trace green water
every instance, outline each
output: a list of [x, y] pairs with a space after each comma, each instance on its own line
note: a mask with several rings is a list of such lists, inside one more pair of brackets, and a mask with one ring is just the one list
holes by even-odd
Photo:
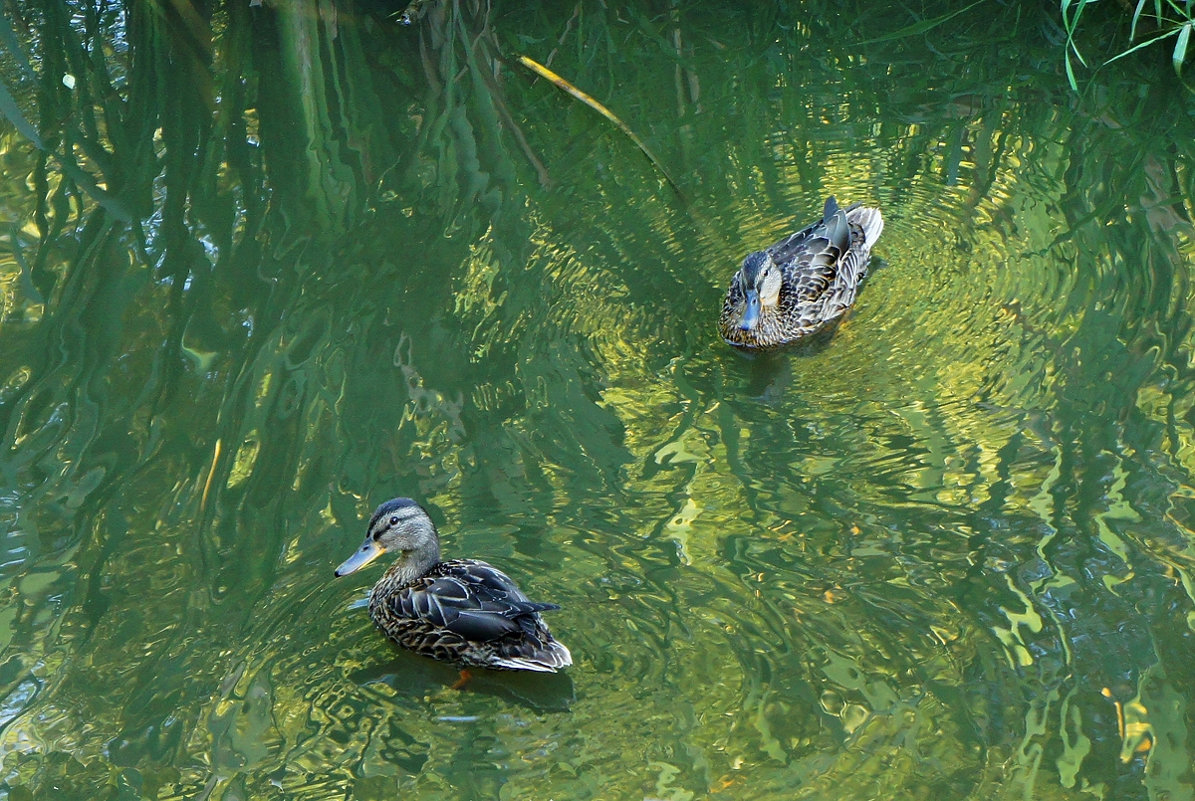
[[[416, 26], [399, 26], [383, 8], [309, 3], [157, 6], [19, 2], [6, 6], [0, 132], [0, 572], [0, 796], [15, 799], [1195, 799], [1195, 722], [1195, 409], [1192, 313], [1195, 108], [1159, 51], [1101, 69], [1078, 96], [1067, 88], [1054, 8], [993, 2], [930, 28], [947, 7], [868, 4], [560, 4], [436, 5]], [[458, 691], [455, 668], [395, 650], [371, 627], [363, 599], [380, 568], [333, 580], [375, 504], [401, 493], [422, 501], [440, 526], [446, 554], [495, 562], [535, 599], [560, 603], [549, 622], [576, 662], [563, 676], [483, 674]], [[724, 289], [739, 259], [816, 216], [826, 195], [881, 206], [887, 225], [857, 306], [829, 342], [750, 360], [722, 345], [714, 328]], [[674, 177], [679, 193], [615, 126], [503, 56], [524, 54], [550, 65], [620, 115]]]

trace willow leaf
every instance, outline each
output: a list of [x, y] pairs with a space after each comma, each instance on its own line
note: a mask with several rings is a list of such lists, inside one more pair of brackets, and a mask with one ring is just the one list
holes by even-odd
[[986, 1], [984, 0], [977, 0], [962, 8], [929, 20], [925, 20], [902, 28], [890, 34], [860, 42], [859, 45], [866, 45], [901, 39], [927, 32], [947, 21], [966, 12]]
[[1174, 49], [1172, 55], [1172, 64], [1177, 75], [1181, 78], [1182, 70], [1192, 28], [1193, 22], [1189, 21], [1183, 25], [1179, 31]]

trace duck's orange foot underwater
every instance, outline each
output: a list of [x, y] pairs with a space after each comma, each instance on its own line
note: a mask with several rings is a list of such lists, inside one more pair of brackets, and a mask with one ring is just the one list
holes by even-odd
[[469, 683], [472, 678], [472, 674], [466, 669], [461, 669], [459, 679], [451, 685], [451, 689], [456, 690], [461, 690]]

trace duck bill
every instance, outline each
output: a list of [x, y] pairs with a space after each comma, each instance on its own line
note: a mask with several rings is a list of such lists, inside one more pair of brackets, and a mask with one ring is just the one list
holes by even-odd
[[371, 540], [366, 540], [364, 544], [338, 567], [335, 572], [335, 576], [340, 577], [353, 573], [364, 567], [372, 562], [384, 553], [384, 549], [377, 543]]
[[746, 307], [738, 327], [744, 331], [749, 331], [755, 328], [759, 321], [761, 308], [760, 299], [758, 293], [754, 291], [748, 291], [746, 294]]

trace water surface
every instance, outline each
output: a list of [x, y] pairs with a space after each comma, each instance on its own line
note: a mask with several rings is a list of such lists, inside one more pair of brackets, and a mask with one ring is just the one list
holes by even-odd
[[[27, 3], [15, 6], [3, 73], [13, 98], [2, 133], [0, 287], [0, 508], [6, 592], [0, 602], [0, 788], [12, 799], [644, 798], [1192, 798], [1195, 441], [1191, 367], [1192, 131], [1189, 96], [1141, 80], [1155, 65], [1126, 59], [1071, 94], [1050, 14], [999, 5], [926, 28], [943, 10], [747, 7], [687, 3], [683, 10], [436, 6], [412, 27], [371, 8], [217, 6], [188, 16], [148, 8]], [[419, 499], [440, 526], [446, 553], [498, 563], [534, 598], [561, 604], [549, 622], [576, 662], [561, 676], [483, 674], [456, 691], [456, 669], [393, 649], [371, 626], [362, 599], [377, 570], [333, 581], [375, 504], [400, 493]], [[887, 222], [866, 287], [832, 339], [750, 359], [721, 344], [714, 325], [727, 281], [741, 257], [811, 220], [827, 196], [879, 205]], [[677, 182], [678, 193], [628, 139], [586, 107], [500, 57], [523, 53], [546, 63], [610, 107], [641, 137]]]

